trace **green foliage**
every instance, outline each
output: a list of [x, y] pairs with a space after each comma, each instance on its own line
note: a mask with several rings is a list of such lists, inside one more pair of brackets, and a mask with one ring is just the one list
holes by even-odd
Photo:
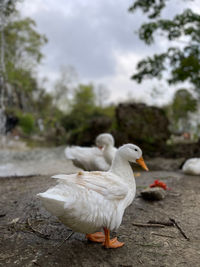
[[189, 9], [184, 10], [181, 14], [177, 14], [173, 19], [158, 19], [162, 11], [166, 4], [167, 0], [154, 1], [138, 0], [132, 6], [129, 10], [132, 12], [140, 8], [144, 13], [148, 14], [149, 19], [154, 20], [142, 25], [139, 30], [139, 38], [149, 45], [153, 43], [156, 33], [158, 33], [166, 38], [170, 41], [178, 41], [185, 37], [185, 44], [180, 47], [171, 47], [165, 52], [160, 54], [156, 54], [139, 62], [137, 66], [137, 72], [131, 78], [140, 83], [145, 79], [155, 77], [159, 79], [162, 78], [163, 71], [168, 71], [170, 75], [168, 82], [170, 84], [174, 84], [187, 81], [194, 86], [194, 88], [199, 92], [200, 84], [200, 45], [199, 47], [200, 39], [200, 15]]
[[43, 35], [39, 34], [35, 29], [36, 24], [31, 18], [27, 18], [20, 20], [16, 18], [15, 20], [11, 20], [7, 25], [5, 29], [5, 41], [7, 45], [6, 53], [6, 57], [7, 61], [12, 61], [14, 68], [23, 67], [27, 67], [31, 68], [36, 64], [40, 62], [43, 56], [40, 50], [43, 45], [47, 42], [47, 38]]
[[59, 107], [59, 108], [65, 112], [69, 111], [70, 107], [69, 103], [74, 94], [74, 90], [73, 90], [75, 86], [74, 83], [76, 83], [77, 79], [77, 74], [74, 68], [70, 66], [62, 66], [60, 69], [60, 76], [56, 81], [54, 85], [54, 90], [52, 94], [53, 98], [53, 103]]
[[189, 118], [191, 118], [190, 115], [198, 110], [198, 103], [197, 99], [187, 90], [185, 89], [179, 89], [175, 94], [172, 103], [165, 107], [165, 110], [168, 118], [170, 122], [170, 127], [171, 131], [175, 133], [185, 132], [190, 132], [193, 126]]
[[165, 4], [166, 0], [136, 0], [138, 1], [134, 1], [134, 3], [129, 9], [130, 12], [134, 12], [136, 9], [141, 8], [144, 13], [151, 13], [147, 16], [152, 19], [160, 15], [161, 10], [165, 7]]
[[39, 89], [38, 86], [37, 81], [33, 74], [36, 66], [41, 60], [43, 56], [41, 52], [41, 48], [47, 41], [46, 37], [38, 33], [35, 28], [36, 26], [35, 22], [31, 18], [20, 19], [19, 14], [16, 9], [16, 1], [9, 0], [7, 1], [8, 5], [7, 21], [5, 25], [3, 30], [5, 47], [4, 46], [5, 55], [4, 53], [5, 69], [5, 78], [6, 82], [5, 103], [6, 106], [11, 106], [20, 109], [25, 112], [32, 112], [33, 110], [32, 106], [34, 97], [33, 94]]
[[181, 89], [177, 91], [174, 97], [174, 99], [171, 107], [172, 109], [174, 119], [177, 121], [181, 118], [185, 118], [187, 116], [188, 112], [195, 112], [197, 109], [197, 100], [185, 89]]
[[83, 114], [91, 114], [92, 110], [93, 111], [95, 104], [95, 96], [94, 92], [93, 87], [92, 85], [79, 85], [78, 89], [75, 90], [75, 92], [73, 104], [73, 111], [82, 113]]
[[33, 115], [29, 113], [24, 114], [20, 114], [19, 112], [18, 116], [19, 120], [19, 125], [22, 129], [24, 133], [29, 135], [33, 132], [34, 128], [34, 119]]
[[62, 124], [66, 131], [70, 140], [72, 140], [78, 144], [83, 140], [86, 133], [91, 132], [92, 127], [92, 123], [97, 122], [100, 118], [100, 124], [103, 120], [107, 126], [107, 120], [113, 119], [115, 115], [115, 107], [113, 106], [105, 107], [97, 106], [96, 101], [96, 95], [93, 87], [90, 83], [90, 85], [79, 85], [74, 94], [71, 105], [70, 111], [67, 115], [62, 117]]
[[4, 7], [2, 11], [3, 11], [3, 14], [7, 17], [11, 14], [15, 12], [16, 12], [16, 0], [10, 0], [6, 1], [4, 0], [0, 0], [4, 3], [2, 3], [3, 7]]
[[74, 97], [72, 101], [70, 113], [64, 118], [64, 125], [67, 130], [74, 129], [82, 128], [82, 125], [87, 124], [88, 121], [95, 117], [104, 116], [111, 118], [115, 117], [114, 116], [115, 107], [113, 106], [105, 107], [101, 107], [96, 105], [96, 97], [93, 86], [91, 85], [79, 85], [79, 86], [75, 91]]
[[176, 39], [183, 36], [187, 36], [192, 40], [190, 41], [197, 42], [197, 44], [200, 40], [199, 32], [200, 22], [200, 15], [196, 13], [195, 13], [190, 9], [186, 9], [183, 13], [175, 16], [172, 20], [164, 19], [158, 19], [157, 21], [146, 23], [144, 23], [141, 27], [139, 31], [139, 35], [140, 39], [144, 41], [147, 44], [152, 44], [154, 41], [154, 36], [155, 32], [159, 30], [163, 31], [166, 35], [169, 40], [178, 40]]
[[38, 114], [38, 116], [45, 117], [49, 114], [55, 112], [55, 108], [57, 111], [57, 108], [52, 104], [53, 102], [52, 96], [45, 91], [45, 89], [39, 88], [37, 88], [37, 89], [34, 93], [32, 100], [33, 102], [32, 104], [36, 114]]
[[79, 85], [79, 86], [75, 91], [74, 97], [72, 101], [70, 113], [65, 117], [63, 123], [66, 130], [82, 128], [82, 125], [86, 123], [93, 116], [95, 108], [95, 96], [94, 92], [93, 87], [92, 85]]
[[103, 115], [108, 117], [112, 119], [114, 118], [115, 114], [115, 106], [111, 105], [110, 106], [102, 107], [97, 106], [95, 110], [95, 114], [97, 115], [100, 114], [98, 115]]
[[166, 66], [164, 61], [166, 57], [166, 54], [161, 54], [159, 55], [154, 55], [151, 59], [151, 56], [144, 60], [142, 60], [138, 63], [137, 68], [139, 70], [138, 73], [132, 76], [132, 79], [136, 80], [139, 84], [140, 83], [142, 82], [144, 78], [151, 78], [156, 77], [160, 79], [162, 76], [162, 71], [166, 70]]
[[47, 135], [58, 139], [58, 131], [62, 132], [60, 124], [63, 114], [54, 104], [52, 95], [48, 94], [45, 89], [40, 87], [35, 76], [35, 71], [38, 65], [41, 61], [43, 57], [41, 50], [42, 46], [46, 44], [47, 40], [45, 36], [39, 33], [36, 28], [36, 23], [30, 18], [21, 19], [20, 13], [17, 9], [17, 0], [2, 0], [0, 14], [2, 21], [0, 44], [1, 64], [1, 72], [3, 79], [1, 79], [5, 93], [1, 94], [7, 115], [15, 117], [17, 116], [19, 120], [18, 124], [26, 135], [30, 135], [34, 132], [43, 135], [47, 140]]

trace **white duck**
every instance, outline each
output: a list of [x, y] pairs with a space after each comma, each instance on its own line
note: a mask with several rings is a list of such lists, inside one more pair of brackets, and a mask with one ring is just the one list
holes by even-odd
[[182, 168], [183, 172], [187, 174], [198, 175], [200, 175], [200, 158], [190, 158], [192, 159], [188, 159], [184, 164]]
[[101, 170], [106, 171], [109, 169], [117, 149], [114, 146], [114, 140], [111, 134], [105, 133], [97, 136], [96, 141], [96, 145], [99, 147], [82, 147], [78, 146], [66, 147], [65, 152], [65, 154], [67, 158], [72, 160], [75, 165], [85, 170], [91, 171], [96, 170]]
[[[125, 209], [131, 204], [135, 196], [136, 190], [136, 186], [134, 176], [129, 162], [136, 162], [139, 164], [147, 171], [148, 169], [144, 162], [141, 149], [135, 145], [131, 144], [126, 144], [118, 149], [115, 156], [110, 169], [108, 172], [79, 172], [75, 174], [68, 175], [60, 174], [52, 177], [60, 180], [57, 185], [38, 195], [41, 199], [46, 209], [54, 215], [58, 217], [60, 221], [69, 227], [74, 231], [84, 233], [89, 240], [96, 242], [103, 242], [103, 245], [107, 248], [115, 248], [123, 246], [125, 244], [118, 241], [117, 238], [110, 240], [110, 230], [115, 230], [120, 226]], [[94, 233], [103, 228], [105, 235], [102, 232]]]

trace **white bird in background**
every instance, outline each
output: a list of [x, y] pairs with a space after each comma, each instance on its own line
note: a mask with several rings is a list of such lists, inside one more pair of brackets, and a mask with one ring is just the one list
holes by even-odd
[[[77, 232], [85, 233], [87, 238], [88, 239], [95, 242], [102, 242], [106, 248], [115, 248], [123, 246], [125, 244], [116, 240], [118, 238], [110, 239], [110, 231], [115, 230], [120, 226], [125, 209], [131, 204], [135, 196], [136, 190], [136, 186], [134, 176], [129, 162], [135, 162], [141, 165], [146, 171], [148, 169], [142, 157], [142, 151], [138, 146], [131, 144], [126, 144], [118, 149], [113, 160], [110, 170], [106, 172], [92, 171], [94, 172], [81, 171], [75, 174], [68, 175], [60, 174], [52, 177], [58, 179], [59, 183], [45, 192], [38, 194], [44, 205], [47, 210], [59, 218], [59, 220], [74, 231]], [[101, 232], [96, 232], [102, 229], [104, 230], [104, 234]]]
[[182, 168], [183, 172], [187, 174], [198, 175], [200, 175], [200, 158], [190, 158], [192, 159], [188, 159], [184, 164]]
[[103, 155], [104, 158], [109, 165], [109, 167], [110, 167], [114, 158], [115, 154], [118, 148], [114, 147], [114, 139], [112, 135], [108, 133], [104, 133], [99, 135], [98, 135], [95, 142], [98, 148], [102, 149]]
[[76, 146], [66, 147], [65, 152], [66, 157], [71, 160], [72, 160], [75, 165], [85, 170], [91, 171], [98, 170], [106, 171], [109, 169], [115, 154], [117, 150], [118, 149], [114, 147], [114, 139], [112, 135], [108, 133], [105, 133], [98, 135], [95, 142], [97, 146], [98, 147], [84, 147]]

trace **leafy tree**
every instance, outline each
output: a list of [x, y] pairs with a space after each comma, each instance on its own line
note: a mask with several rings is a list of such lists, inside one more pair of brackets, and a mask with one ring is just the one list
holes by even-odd
[[[7, 46], [5, 53], [5, 64], [7, 76], [7, 82], [12, 86], [13, 90], [11, 92], [7, 91], [7, 99], [12, 99], [13, 104], [18, 105], [19, 101], [15, 98], [17, 94], [20, 98], [27, 102], [31, 99], [31, 95], [33, 91], [37, 90], [37, 82], [33, 75], [33, 70], [41, 60], [43, 56], [40, 50], [42, 46], [47, 42], [45, 36], [38, 34], [35, 28], [35, 24], [33, 20], [27, 18], [22, 20], [13, 20], [9, 22], [4, 31], [5, 33], [5, 41]], [[21, 109], [25, 108], [23, 104], [19, 105]]]
[[5, 41], [7, 45], [6, 52], [6, 61], [12, 62], [14, 68], [25, 68], [31, 69], [38, 64], [41, 60], [43, 56], [40, 50], [43, 45], [48, 41], [45, 36], [38, 33], [35, 28], [36, 24], [31, 18], [20, 19], [16, 17], [11, 20], [5, 28]]
[[149, 22], [142, 24], [139, 30], [139, 38], [148, 45], [151, 45], [155, 40], [156, 33], [158, 33], [162, 36], [170, 41], [180, 41], [182, 45], [180, 47], [173, 45], [164, 52], [159, 54], [155, 54], [151, 57], [148, 57], [140, 61], [137, 65], [137, 72], [131, 77], [139, 83], [140, 83], [145, 79], [154, 77], [160, 79], [165, 71], [169, 71], [168, 84], [175, 84], [188, 81], [200, 94], [199, 90], [200, 86], [200, 15], [190, 9], [185, 9], [181, 14], [177, 14], [173, 19], [162, 19], [161, 17], [163, 9], [166, 7], [168, 0], [136, 0], [129, 9], [130, 12], [134, 12], [139, 9], [143, 11], [148, 16]]
[[196, 98], [186, 89], [179, 89], [175, 94], [172, 103], [166, 107], [166, 111], [168, 115], [171, 124], [170, 127], [172, 131], [173, 132], [178, 130], [179, 132], [186, 131], [186, 132], [190, 131], [190, 115], [198, 110], [198, 102]]
[[45, 36], [37, 32], [35, 22], [29, 18], [21, 18], [19, 12], [16, 8], [16, 4], [19, 0], [2, 0], [0, 4], [0, 20], [4, 23], [0, 23], [1, 36], [0, 43], [0, 55], [1, 53], [0, 75], [1, 81], [0, 86], [1, 92], [0, 99], [3, 101], [1, 106], [5, 106], [5, 113], [9, 116], [17, 115], [20, 126], [25, 133], [30, 134], [35, 130], [39, 119], [45, 124], [46, 129], [54, 128], [56, 123], [61, 119], [62, 115], [60, 111], [54, 105], [52, 96], [46, 92], [44, 88], [40, 87], [35, 76], [35, 72], [44, 55], [40, 52], [42, 47], [47, 41]]
[[87, 124], [87, 120], [92, 116], [95, 108], [95, 96], [94, 92], [93, 87], [92, 85], [79, 85], [78, 88], [74, 89], [74, 95], [71, 104], [70, 112], [69, 113], [64, 119], [64, 127], [68, 130], [73, 129], [77, 129], [82, 128], [84, 124]]
[[180, 118], [184, 118], [187, 116], [188, 112], [195, 112], [197, 108], [197, 100], [185, 89], [180, 89], [175, 93], [174, 97], [171, 108], [172, 108], [173, 116], [174, 117], [176, 121]]
[[85, 112], [89, 114], [90, 113], [93, 111], [95, 104], [95, 97], [94, 90], [92, 85], [79, 85], [79, 87], [75, 90], [75, 94], [73, 104], [73, 110], [77, 111], [80, 110], [84, 113]]
[[29, 18], [21, 19], [18, 11], [16, 7], [18, 0], [2, 0], [0, 3], [0, 54], [1, 58], [0, 65], [0, 92], [1, 106], [4, 110], [5, 104], [7, 108], [11, 105], [17, 106], [21, 109], [25, 108], [23, 103], [27, 102], [31, 99], [31, 95], [34, 90], [37, 90], [36, 81], [33, 75], [34, 69], [41, 60], [43, 56], [41, 52], [41, 48], [47, 41], [46, 37], [38, 33], [35, 28], [36, 25], [34, 21]]
[[6, 77], [5, 58], [5, 46], [6, 48], [5, 40], [4, 29], [7, 24], [8, 18], [10, 14], [15, 12], [15, 0], [1, 0], [0, 3], [0, 134], [5, 134], [6, 129], [6, 125], [5, 106], [5, 102], [4, 104], [6, 89]]
[[62, 66], [60, 70], [60, 76], [56, 81], [54, 85], [54, 90], [52, 94], [54, 102], [55, 105], [59, 107], [59, 109], [63, 110], [64, 111], [69, 111], [70, 107], [70, 104], [69, 104], [73, 97], [74, 92], [74, 88], [77, 82], [78, 76], [74, 68], [70, 66]]
[[98, 106], [102, 108], [106, 106], [107, 100], [109, 97], [110, 93], [108, 89], [102, 84], [99, 85], [95, 88], [96, 102]]
[[25, 114], [20, 114], [18, 115], [19, 119], [19, 125], [20, 125], [22, 129], [25, 134], [31, 134], [33, 132], [34, 128], [34, 119], [32, 115], [33, 114], [27, 113]]
[[115, 106], [109, 106], [103, 107], [99, 106], [99, 101], [97, 101], [98, 96], [96, 90], [92, 84], [86, 85], [81, 84], [76, 88], [74, 90], [73, 99], [72, 97], [70, 110], [67, 115], [63, 117], [62, 124], [67, 132], [67, 136], [68, 142], [87, 145], [95, 138], [94, 136], [104, 129], [104, 130], [111, 126], [115, 115]]

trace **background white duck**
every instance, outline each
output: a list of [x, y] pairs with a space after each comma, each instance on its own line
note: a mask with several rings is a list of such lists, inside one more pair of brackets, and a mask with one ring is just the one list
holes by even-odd
[[190, 158], [192, 159], [188, 159], [184, 164], [182, 168], [183, 172], [187, 174], [198, 175], [200, 175], [200, 158]]
[[65, 152], [66, 158], [71, 159], [76, 166], [88, 171], [99, 170], [107, 171], [109, 169], [112, 162], [114, 156], [117, 150], [114, 146], [114, 139], [112, 135], [107, 133], [103, 133], [103, 134], [98, 135], [96, 139], [96, 145], [99, 147], [82, 147], [78, 146], [66, 147]]
[[99, 135], [98, 135], [95, 142], [98, 148], [102, 149], [103, 151], [103, 156], [106, 161], [109, 165], [109, 167], [110, 167], [114, 158], [115, 154], [118, 148], [114, 147], [114, 139], [112, 135], [108, 133], [104, 133]]
[[[45, 192], [38, 194], [47, 210], [60, 219], [60, 221], [69, 227], [74, 231], [84, 233], [89, 240], [96, 242], [103, 242], [103, 245], [107, 248], [114, 248], [123, 246], [125, 244], [118, 241], [117, 238], [110, 240], [110, 230], [115, 230], [120, 226], [125, 208], [131, 204], [135, 196], [136, 190], [136, 186], [134, 176], [129, 162], [136, 162], [142, 166], [145, 170], [148, 170], [142, 157], [142, 152], [140, 148], [131, 144], [126, 144], [118, 149], [116, 153], [110, 169], [108, 172], [91, 172], [83, 171], [70, 175], [60, 174], [52, 177], [59, 179], [59, 183]], [[104, 230], [104, 235], [102, 232], [94, 233], [103, 228]]]

